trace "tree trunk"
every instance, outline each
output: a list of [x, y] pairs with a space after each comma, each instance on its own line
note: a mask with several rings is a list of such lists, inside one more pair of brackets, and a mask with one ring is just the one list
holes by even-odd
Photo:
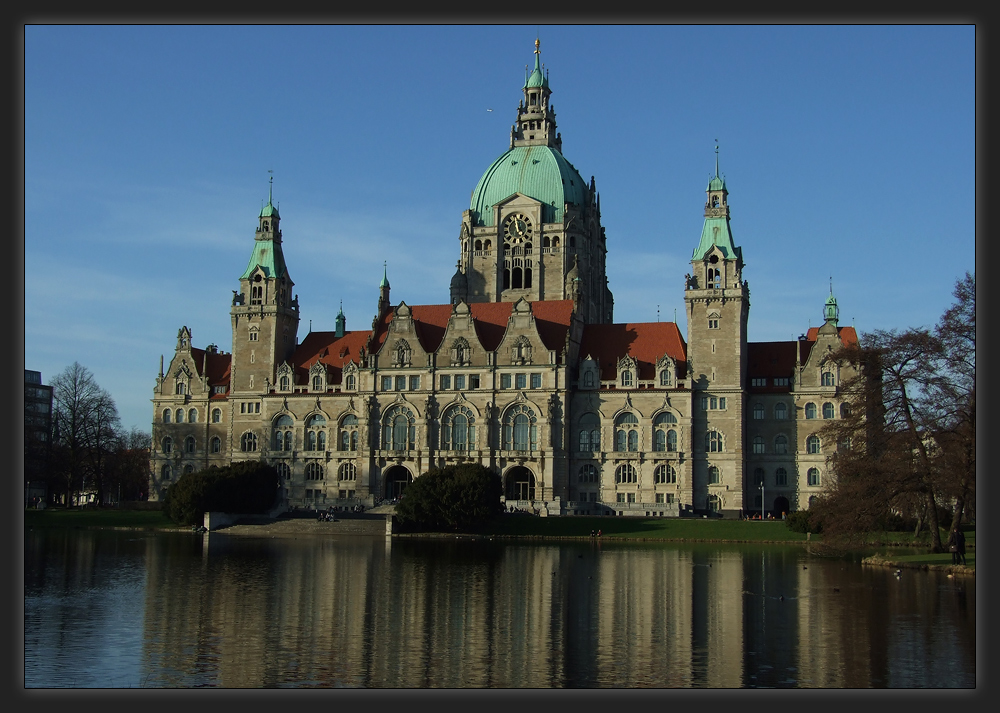
[[948, 531], [953, 531], [959, 527], [961, 523], [964, 507], [964, 498], [960, 495], [956, 501], [955, 507], [950, 530]]
[[925, 494], [929, 516], [928, 519], [928, 525], [931, 534], [932, 552], [937, 553], [945, 551], [941, 541], [936, 502], [935, 501], [933, 491], [929, 490]]

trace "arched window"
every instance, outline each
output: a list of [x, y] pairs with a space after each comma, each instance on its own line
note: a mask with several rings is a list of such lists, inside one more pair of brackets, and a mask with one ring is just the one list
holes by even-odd
[[631, 370], [626, 370], [621, 373], [621, 383], [622, 387], [628, 388], [633, 386], [633, 375]]
[[810, 468], [807, 472], [807, 481], [809, 486], [820, 486], [820, 471], [816, 468]]
[[188, 411], [188, 423], [197, 423], [197, 410], [193, 408]]
[[775, 476], [776, 486], [787, 486], [788, 482], [788, 476], [787, 471], [784, 467], [780, 467], [776, 469]]
[[339, 446], [339, 450], [344, 451], [353, 451], [357, 450], [358, 418], [352, 414], [347, 414], [341, 420], [340, 427]]
[[579, 483], [584, 483], [586, 484], [598, 482], [597, 472], [596, 467], [592, 464], [586, 464], [581, 467], [579, 473]]
[[326, 418], [321, 414], [315, 414], [306, 421], [306, 451], [321, 451], [326, 449]]
[[805, 415], [806, 419], [815, 419], [817, 416], [817, 408], [815, 403], [806, 403], [805, 410]]
[[306, 465], [305, 472], [305, 476], [306, 480], [324, 480], [324, 469], [321, 463], [311, 462]]
[[810, 435], [807, 439], [807, 452], [810, 454], [819, 454], [821, 449], [821, 445], [819, 437], [816, 435]]
[[254, 452], [258, 450], [258, 440], [256, 434], [251, 432], [247, 432], [241, 435], [241, 451], [246, 452]]
[[715, 430], [710, 430], [706, 435], [706, 452], [723, 452], [723, 441], [722, 434]]
[[626, 463], [619, 466], [616, 470], [616, 483], [624, 484], [637, 483], [638, 478], [636, 468], [628, 463]]
[[579, 422], [579, 452], [592, 452], [600, 450], [600, 427], [599, 418], [596, 413], [589, 412], [582, 415]]
[[386, 411], [382, 420], [382, 446], [383, 450], [404, 451], [415, 448], [415, 419], [410, 409], [402, 405], [395, 405]]
[[787, 417], [787, 406], [783, 403], [777, 403], [774, 407], [774, 418], [778, 420], [785, 420]]
[[760, 420], [764, 418], [764, 407], [762, 403], [758, 403], [753, 406], [753, 419]]
[[788, 453], [788, 440], [786, 436], [782, 435], [777, 435], [774, 440], [774, 451], [776, 454], [783, 455]]
[[671, 378], [670, 369], [671, 368], [667, 367], [660, 370], [659, 381], [660, 386], [669, 386], [671, 383]]
[[677, 482], [675, 469], [669, 465], [664, 464], [657, 467], [654, 472], [654, 484], [674, 484]]
[[160, 472], [162, 482], [163, 481], [169, 481], [171, 478], [171, 466], [167, 465], [163, 465]]
[[167, 437], [162, 440], [162, 449], [164, 454], [168, 454], [172, 453], [172, 438]]
[[447, 410], [442, 419], [442, 423], [440, 439], [440, 449], [445, 450], [466, 451], [473, 450], [475, 445], [475, 420], [473, 412], [469, 408], [462, 406], [455, 406]]
[[722, 507], [722, 503], [721, 498], [717, 495], [713, 494], [708, 496], [706, 501], [708, 510], [712, 512], [719, 512]]
[[211, 443], [211, 453], [221, 453], [221, 439], [217, 436], [212, 438]]
[[345, 390], [355, 390], [356, 386], [356, 378], [354, 374], [350, 374], [346, 376], [345, 385]]
[[287, 414], [281, 414], [274, 420], [273, 429], [273, 450], [278, 451], [291, 450], [291, 436], [294, 423], [292, 418]]
[[356, 473], [357, 471], [355, 463], [343, 463], [339, 469], [339, 479], [343, 481], [352, 481], [356, 480]]
[[823, 404], [822, 410], [823, 418], [826, 419], [833, 419], [835, 416], [835, 408], [833, 404], [829, 402]]
[[[677, 424], [677, 418], [673, 413], [667, 412], [662, 412], [655, 417], [653, 422], [654, 434], [654, 451], [665, 451], [669, 450], [676, 451], [676, 432], [669, 427]], [[670, 435], [672, 433], [673, 448], [670, 448], [669, 444], [671, 440]]]
[[215, 408], [212, 412], [212, 423], [220, 423], [222, 419], [222, 413], [221, 409]]
[[162, 420], [165, 425], [171, 423], [172, 412], [171, 409], [164, 409], [162, 413]]
[[175, 393], [178, 395], [186, 395], [186, 386], [184, 382], [179, 382], [176, 384]]
[[283, 480], [289, 480], [291, 477], [291, 470], [288, 464], [284, 462], [277, 462], [274, 466], [277, 471], [279, 478]]
[[638, 450], [639, 421], [635, 414], [631, 412], [624, 412], [615, 418], [615, 450], [621, 452]]
[[821, 386], [835, 386], [835, 374], [831, 371], [823, 371], [821, 379]]
[[708, 480], [709, 484], [718, 484], [720, 481], [720, 472], [718, 467], [713, 465], [709, 467], [708, 472]]
[[320, 375], [314, 375], [312, 381], [312, 391], [323, 391], [323, 377]]
[[195, 453], [195, 439], [192, 435], [185, 438], [184, 445], [184, 449], [185, 453]]
[[537, 450], [537, 420], [532, 410], [523, 404], [511, 408], [505, 413], [503, 424], [502, 450], [525, 451], [532, 451]]
[[289, 377], [286, 375], [282, 375], [279, 379], [279, 390], [284, 391], [288, 391], [290, 383]]
[[175, 419], [176, 423], [184, 423], [184, 409], [177, 409], [175, 413]]
[[752, 446], [752, 452], [755, 454], [761, 454], [765, 453], [765, 443], [763, 438], [759, 436], [753, 437]]
[[759, 487], [764, 484], [765, 475], [765, 471], [761, 468], [756, 468], [753, 473], [753, 485]]

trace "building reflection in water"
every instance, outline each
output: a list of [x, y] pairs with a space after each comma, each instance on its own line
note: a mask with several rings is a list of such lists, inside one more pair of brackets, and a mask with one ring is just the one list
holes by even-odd
[[[732, 687], [755, 686], [850, 687], [898, 685], [920, 673], [913, 664], [891, 664], [923, 629], [893, 633], [880, 618], [912, 608], [950, 621], [961, 608], [940, 606], [932, 592], [892, 590], [885, 573], [843, 563], [809, 559], [801, 549], [697, 545], [615, 545], [605, 542], [564, 545], [508, 545], [487, 541], [441, 541], [353, 537], [256, 540], [211, 534], [204, 543], [191, 538], [149, 538], [144, 667], [150, 686], [546, 687]], [[970, 654], [974, 678], [974, 640], [954, 645], [959, 678]], [[975, 626], [961, 621], [945, 623], [963, 631]], [[935, 636], [954, 641], [950, 628]], [[893, 601], [897, 594], [915, 601]]]

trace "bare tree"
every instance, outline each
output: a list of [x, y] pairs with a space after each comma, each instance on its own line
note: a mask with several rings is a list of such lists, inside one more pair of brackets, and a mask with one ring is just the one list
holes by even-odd
[[121, 429], [117, 435], [117, 445], [108, 487], [114, 488], [119, 501], [124, 500], [129, 501], [144, 500], [148, 497], [149, 479], [149, 453], [151, 441], [150, 433], [134, 427], [127, 431]]

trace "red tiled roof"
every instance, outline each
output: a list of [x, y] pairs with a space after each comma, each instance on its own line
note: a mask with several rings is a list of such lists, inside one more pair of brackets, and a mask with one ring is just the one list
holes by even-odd
[[341, 384], [343, 367], [347, 363], [352, 361], [361, 366], [360, 352], [372, 331], [348, 331], [339, 339], [334, 332], [312, 332], [297, 346], [289, 362], [295, 366], [296, 384], [306, 384], [309, 370], [317, 361], [329, 366], [329, 384]]
[[204, 377], [203, 369], [207, 370], [208, 381], [210, 386], [219, 385], [228, 385], [231, 367], [231, 354], [215, 353], [196, 348], [191, 348], [192, 357], [198, 375]]
[[[842, 343], [846, 346], [849, 346], [858, 344], [858, 338], [854, 327], [848, 327], [838, 327], [838, 334]], [[810, 327], [806, 335], [807, 339], [811, 342], [816, 342], [818, 335], [819, 327]]]
[[[767, 378], [770, 385], [773, 378], [778, 377], [792, 378], [796, 361], [795, 349], [798, 345], [803, 346], [803, 341], [785, 341], [781, 342], [759, 342], [747, 344], [747, 378]], [[808, 344], [806, 348], [806, 355], [809, 348], [812, 344]], [[778, 387], [778, 390], [788, 390], [784, 387]]]
[[657, 359], [665, 354], [673, 358], [680, 366], [686, 363], [686, 346], [677, 325], [671, 322], [608, 324], [588, 325], [584, 327], [579, 357], [584, 358], [589, 355], [599, 362], [602, 380], [613, 380], [617, 378], [617, 361], [628, 354], [637, 360], [639, 367], [638, 379], [650, 380], [655, 378], [655, 364]]

